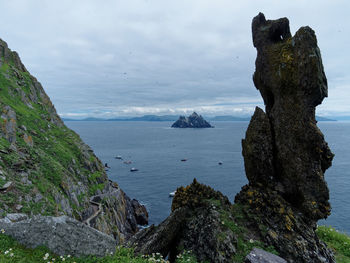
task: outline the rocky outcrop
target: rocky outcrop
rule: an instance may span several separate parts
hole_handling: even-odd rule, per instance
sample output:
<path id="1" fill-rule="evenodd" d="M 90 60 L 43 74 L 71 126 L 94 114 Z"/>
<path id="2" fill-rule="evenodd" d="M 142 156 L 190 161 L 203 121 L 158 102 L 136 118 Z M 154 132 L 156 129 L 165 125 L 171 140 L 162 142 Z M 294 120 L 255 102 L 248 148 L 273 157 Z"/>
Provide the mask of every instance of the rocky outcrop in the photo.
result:
<path id="1" fill-rule="evenodd" d="M 203 117 L 195 112 L 193 112 L 189 117 L 181 116 L 179 118 L 175 123 L 173 123 L 171 127 L 174 128 L 214 128 L 206 121 L 205 121 Z"/>
<path id="2" fill-rule="evenodd" d="M 10 50 L 5 42 L 0 39 L 0 171 L 1 175 L 0 186 L 0 215 L 7 213 L 24 213 L 31 216 L 40 214 L 54 216 L 66 215 L 82 222 L 87 220 L 89 225 L 115 238 L 119 243 L 133 235 L 138 229 L 138 224 L 147 224 L 148 217 L 144 206 L 136 205 L 137 201 L 131 201 L 119 187 L 116 183 L 109 181 L 103 165 L 93 152 L 90 147 L 83 143 L 78 135 L 66 127 L 56 112 L 55 108 L 39 82 L 27 70 L 22 63 L 17 53 Z M 6 186 L 7 182 L 11 182 L 11 187 Z M 91 202 L 93 198 L 97 202 Z"/>
<path id="3" fill-rule="evenodd" d="M 316 125 L 315 114 L 315 107 L 320 104 L 327 95 L 327 83 L 315 34 L 310 27 L 301 27 L 292 38 L 290 32 L 288 19 L 268 20 L 261 13 L 253 19 L 252 28 L 254 45 L 257 49 L 256 70 L 253 77 L 255 85 L 263 97 L 266 108 L 266 113 L 257 107 L 251 121 L 242 144 L 246 172 L 249 182 L 235 198 L 235 202 L 244 206 L 247 219 L 245 224 L 258 233 L 263 241 L 274 246 L 282 256 L 290 262 L 335 262 L 332 252 L 319 240 L 315 232 L 317 220 L 325 218 L 330 214 L 329 193 L 324 177 L 325 170 L 331 166 L 333 155 L 324 139 L 323 135 Z"/>
<path id="4" fill-rule="evenodd" d="M 219 193 L 194 181 L 190 186 L 178 188 L 172 204 L 172 214 L 158 226 L 140 232 L 130 241 L 137 253 L 148 253 L 159 252 L 173 260 L 176 254 L 183 250 L 192 250 L 199 261 L 221 262 L 249 262 L 335 262 L 333 254 L 317 236 L 315 232 L 317 220 L 328 217 L 330 210 L 328 188 L 324 178 L 325 170 L 330 167 L 333 156 L 321 132 L 317 127 L 315 117 L 315 108 L 327 95 L 327 83 L 315 34 L 309 27 L 303 27 L 292 37 L 289 28 L 289 21 L 285 18 L 272 21 L 268 20 L 261 13 L 253 19 L 252 28 L 254 45 L 258 51 L 254 81 L 264 100 L 266 107 L 266 114 L 261 108 L 256 108 L 242 143 L 246 174 L 249 182 L 235 197 L 235 204 L 231 205 L 226 198 Z M 259 250 L 254 250 L 247 256 L 253 247 L 259 247 L 279 254 L 280 258 Z"/>
<path id="5" fill-rule="evenodd" d="M 257 248 L 254 248 L 247 256 L 245 260 L 245 263 L 287 263 L 287 261 L 286 261 L 280 257 Z"/>
<path id="6" fill-rule="evenodd" d="M 13 237 L 15 239 L 21 244 L 31 248 L 35 248 L 39 246 L 45 246 L 57 255 L 62 255 L 83 256 L 87 255 L 104 256 L 111 253 L 114 253 L 116 249 L 116 241 L 111 237 L 72 218 L 65 216 L 56 217 L 46 216 L 36 216 L 29 218 L 24 214 L 10 214 L 3 219 L 0 219 L 0 228 L 4 230 L 6 235 Z"/>
<path id="7" fill-rule="evenodd" d="M 212 262 L 232 262 L 232 257 L 236 254 L 237 246 L 238 234 L 232 231 L 230 224 L 234 224 L 230 215 L 231 205 L 227 197 L 207 186 L 200 184 L 194 179 L 193 183 L 186 187 L 181 187 L 177 189 L 172 205 L 172 214 L 158 226 L 152 226 L 139 232 L 129 240 L 128 246 L 133 247 L 138 254 L 144 254 L 161 253 L 165 258 L 167 255 L 171 263 L 175 261 L 177 255 L 184 250 L 191 251 L 195 254 L 199 262 L 209 261 Z"/>

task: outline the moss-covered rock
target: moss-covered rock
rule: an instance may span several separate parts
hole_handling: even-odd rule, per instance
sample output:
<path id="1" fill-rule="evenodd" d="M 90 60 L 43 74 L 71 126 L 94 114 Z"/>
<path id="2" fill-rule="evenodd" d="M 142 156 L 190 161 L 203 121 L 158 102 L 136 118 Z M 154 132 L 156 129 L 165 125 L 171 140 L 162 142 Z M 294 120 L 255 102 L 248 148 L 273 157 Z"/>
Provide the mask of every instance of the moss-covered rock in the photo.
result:
<path id="1" fill-rule="evenodd" d="M 142 254 L 161 253 L 164 257 L 168 256 L 171 262 L 174 262 L 178 255 L 186 251 L 191 251 L 196 257 L 199 262 L 243 262 L 245 257 L 255 246 L 269 251 L 275 253 L 277 251 L 271 246 L 265 245 L 260 238 L 260 235 L 257 235 L 241 222 L 246 219 L 241 205 L 232 205 L 229 201 L 226 196 L 206 185 L 198 183 L 194 178 L 193 183 L 185 187 L 178 188 L 172 204 L 172 212 L 169 217 L 157 226 L 153 226 L 139 232 L 129 240 L 128 246 L 134 248 L 137 254 Z"/>
<path id="2" fill-rule="evenodd" d="M 330 214 L 329 191 L 324 176 L 325 171 L 332 163 L 333 155 L 324 139 L 323 135 L 316 125 L 315 114 L 315 107 L 320 104 L 327 95 L 327 83 L 315 34 L 310 27 L 301 27 L 292 38 L 290 32 L 288 19 L 268 20 L 261 13 L 253 19 L 252 28 L 254 45 L 257 49 L 256 70 L 254 74 L 254 84 L 263 97 L 267 112 L 257 108 L 251 120 L 242 144 L 246 172 L 249 182 L 235 198 L 235 202 L 243 207 L 244 219 L 241 223 L 256 233 L 263 242 L 274 246 L 281 256 L 290 262 L 335 262 L 333 254 L 318 237 L 315 232 L 317 220 L 325 218 Z"/>

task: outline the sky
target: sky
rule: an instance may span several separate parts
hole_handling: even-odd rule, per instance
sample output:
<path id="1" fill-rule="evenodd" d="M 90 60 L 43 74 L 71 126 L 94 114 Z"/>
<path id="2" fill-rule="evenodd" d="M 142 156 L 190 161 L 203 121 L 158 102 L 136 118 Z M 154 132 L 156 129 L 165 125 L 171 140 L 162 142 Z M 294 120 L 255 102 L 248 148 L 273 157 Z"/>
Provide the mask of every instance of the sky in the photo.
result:
<path id="1" fill-rule="evenodd" d="M 10 48 L 18 52 L 24 65 L 42 84 L 61 116 L 66 118 L 139 116 L 147 114 L 166 115 L 188 114 L 194 111 L 207 116 L 223 115 L 250 116 L 256 106 L 263 107 L 263 102 L 252 81 L 255 65 L 256 51 L 252 44 L 251 27 L 252 18 L 262 11 L 268 20 L 288 16 L 292 35 L 302 26 L 310 26 L 316 33 L 328 82 L 329 96 L 317 110 L 319 116 L 350 115 L 350 55 L 348 45 L 350 41 L 350 0 L 296 0 L 292 1 L 276 0 L 174 0 L 59 0 L 0 0 L 0 38 L 7 42 Z"/>

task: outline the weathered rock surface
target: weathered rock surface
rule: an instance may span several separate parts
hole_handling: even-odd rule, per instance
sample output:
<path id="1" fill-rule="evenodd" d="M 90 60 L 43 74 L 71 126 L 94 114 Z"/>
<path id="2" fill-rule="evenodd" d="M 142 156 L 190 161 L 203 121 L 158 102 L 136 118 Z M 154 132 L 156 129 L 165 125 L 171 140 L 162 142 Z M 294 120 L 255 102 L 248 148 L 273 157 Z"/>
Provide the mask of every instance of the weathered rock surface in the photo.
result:
<path id="1" fill-rule="evenodd" d="M 174 262 L 178 254 L 184 250 L 193 251 L 199 261 L 222 262 L 231 262 L 231 257 L 236 253 L 237 240 L 235 235 L 222 221 L 221 209 L 225 209 L 228 214 L 230 209 L 230 204 L 227 198 L 220 193 L 207 186 L 200 184 L 195 179 L 193 183 L 185 188 L 183 187 L 178 188 L 172 204 L 172 214 L 158 226 L 152 226 L 139 232 L 129 240 L 129 246 L 135 248 L 135 252 L 139 254 L 144 254 L 161 253 L 164 257 L 168 256 L 170 261 Z"/>
<path id="2" fill-rule="evenodd" d="M 261 249 L 255 248 L 246 256 L 245 263 L 287 263 L 287 261 L 286 261 L 280 257 L 265 251 Z"/>
<path id="3" fill-rule="evenodd" d="M 35 216 L 28 219 L 23 215 L 21 220 L 17 216 L 15 222 L 8 221 L 8 216 L 4 219 L 0 219 L 0 228 L 5 230 L 5 234 L 12 237 L 25 246 L 33 248 L 40 246 L 45 246 L 58 255 L 66 255 L 79 256 L 90 255 L 103 256 L 112 252 L 114 253 L 116 249 L 116 241 L 111 237 L 72 218 L 65 216 L 56 217 L 44 216 Z"/>
<path id="4" fill-rule="evenodd" d="M 327 95 L 327 83 L 315 34 L 310 27 L 301 27 L 292 38 L 290 32 L 288 19 L 268 20 L 261 13 L 253 19 L 252 28 L 254 45 L 257 49 L 256 70 L 253 77 L 255 85 L 263 97 L 266 108 L 266 113 L 257 107 L 251 121 L 242 144 L 246 172 L 249 182 L 235 198 L 235 202 L 244 206 L 247 220 L 246 225 L 255 230 L 261 237 L 263 241 L 274 246 L 283 258 L 291 262 L 335 262 L 332 252 L 319 240 L 315 232 L 317 220 L 325 218 L 330 214 L 329 193 L 324 177 L 324 173 L 331 164 L 333 156 L 321 132 L 316 125 L 315 114 L 315 107 L 320 104 Z"/>
<path id="5" fill-rule="evenodd" d="M 231 262 L 242 256 L 243 248 L 261 246 L 268 250 L 271 245 L 283 259 L 274 256 L 260 250 L 255 250 L 246 258 L 247 262 L 335 262 L 333 254 L 317 236 L 315 232 L 317 220 L 328 217 L 330 210 L 328 188 L 324 178 L 324 173 L 331 164 L 333 156 L 321 132 L 316 126 L 315 108 L 327 95 L 327 83 L 315 35 L 310 27 L 303 27 L 292 37 L 290 32 L 288 19 L 284 18 L 273 21 L 267 20 L 261 12 L 253 21 L 252 26 L 254 45 L 258 51 L 254 81 L 264 100 L 266 107 L 266 114 L 262 109 L 256 108 L 242 143 L 246 174 L 249 182 L 236 196 L 233 206 L 219 193 L 195 182 L 185 188 L 178 188 L 173 201 L 171 215 L 157 227 L 152 227 L 137 234 L 131 241 L 131 246 L 135 246 L 137 253 L 161 253 L 172 261 L 177 253 L 184 249 L 192 250 L 199 260 L 213 262 Z"/>
<path id="6" fill-rule="evenodd" d="M 204 119 L 201 115 L 199 115 L 195 112 L 193 112 L 189 117 L 181 116 L 179 118 L 175 123 L 173 123 L 171 127 L 174 128 L 211 128 L 214 126 L 212 126 L 206 121 Z"/>
<path id="7" fill-rule="evenodd" d="M 137 224 L 142 225 L 147 225 L 148 223 L 148 214 L 147 210 L 145 206 L 140 204 L 137 200 L 133 199 L 131 201 L 132 209 L 133 207 L 135 217 Z"/>
<path id="8" fill-rule="evenodd" d="M 82 141 L 78 135 L 66 127 L 56 112 L 55 108 L 38 80 L 29 73 L 22 63 L 17 53 L 10 50 L 5 42 L 0 39 L 0 160 L 1 174 L 6 176 L 0 184 L 0 210 L 6 213 L 20 212 L 29 215 L 44 214 L 54 216 L 67 215 L 81 221 L 89 219 L 89 225 L 109 235 L 114 236 L 120 243 L 138 230 L 138 224 L 146 224 L 148 217 L 143 205 L 137 206 L 137 201 L 131 201 L 119 187 L 116 183 L 109 181 L 103 165 L 90 148 Z M 91 198 L 100 196 L 97 204 L 91 202 Z M 11 186 L 5 184 L 10 182 Z"/>

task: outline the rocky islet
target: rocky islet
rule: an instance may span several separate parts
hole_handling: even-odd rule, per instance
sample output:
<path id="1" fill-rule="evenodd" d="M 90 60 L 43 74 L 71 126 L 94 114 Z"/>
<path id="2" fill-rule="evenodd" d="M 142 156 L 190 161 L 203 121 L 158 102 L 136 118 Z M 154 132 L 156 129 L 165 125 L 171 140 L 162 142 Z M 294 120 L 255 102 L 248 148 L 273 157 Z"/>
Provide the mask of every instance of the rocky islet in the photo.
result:
<path id="1" fill-rule="evenodd" d="M 213 128 L 213 126 L 209 123 L 200 115 L 199 115 L 195 112 L 193 112 L 189 117 L 181 116 L 179 118 L 176 122 L 173 123 L 171 127 L 174 128 Z"/>

